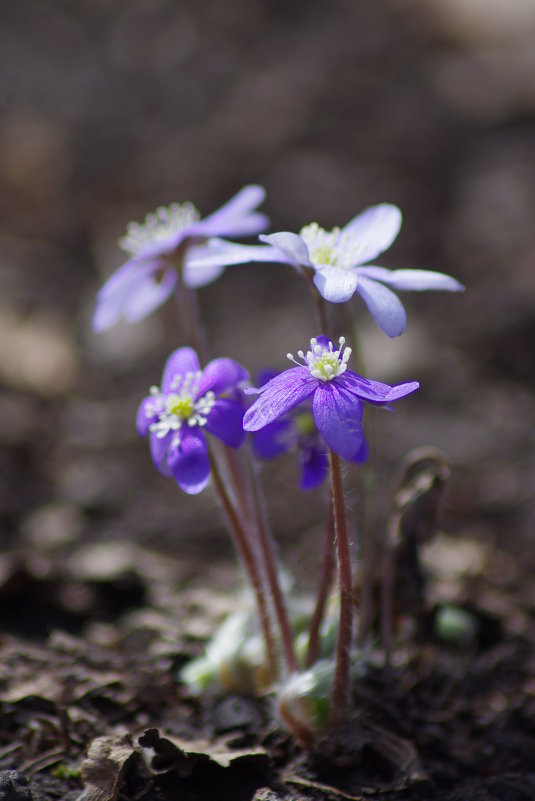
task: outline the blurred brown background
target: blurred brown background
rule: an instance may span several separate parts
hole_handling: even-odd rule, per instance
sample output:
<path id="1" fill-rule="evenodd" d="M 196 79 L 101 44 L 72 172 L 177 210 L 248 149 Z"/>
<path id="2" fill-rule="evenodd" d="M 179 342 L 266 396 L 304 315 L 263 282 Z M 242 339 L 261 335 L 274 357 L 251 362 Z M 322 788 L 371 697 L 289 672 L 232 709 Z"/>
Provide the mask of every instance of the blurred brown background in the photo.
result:
<path id="1" fill-rule="evenodd" d="M 250 181 L 265 185 L 272 230 L 297 230 L 312 219 L 327 227 L 344 224 L 365 206 L 384 201 L 400 204 L 405 216 L 399 240 L 379 262 L 388 267 L 423 267 L 451 273 L 468 286 L 465 295 L 403 295 L 410 319 L 407 334 L 393 342 L 383 336 L 355 297 L 369 376 L 385 380 L 421 379 L 422 391 L 388 416 L 371 409 L 382 454 L 378 484 L 387 491 L 393 482 L 392 470 L 410 447 L 433 443 L 448 452 L 453 469 L 444 522 L 452 532 L 496 540 L 530 562 L 534 526 L 535 164 L 535 6 L 531 0 L 210 0 L 181 2 L 170 0 L 21 0 L 0 9 L 0 360 L 1 514 L 4 549 L 63 555 L 84 542 L 131 541 L 168 550 L 183 559 L 215 552 L 224 541 L 210 492 L 191 499 L 154 472 L 146 443 L 138 440 L 134 426 L 136 407 L 150 383 L 158 382 L 165 357 L 180 342 L 172 304 L 137 326 L 119 326 L 103 336 L 91 333 L 90 320 L 97 288 L 124 258 L 115 243 L 128 223 L 162 204 L 190 199 L 206 215 Z M 230 355 L 254 372 L 264 366 L 285 366 L 284 353 L 303 347 L 314 332 L 313 310 L 296 275 L 280 265 L 231 267 L 220 280 L 199 293 L 214 355 Z M 322 498 L 296 502 L 296 467 L 290 459 L 265 468 L 275 533 L 293 558 L 320 534 Z"/>

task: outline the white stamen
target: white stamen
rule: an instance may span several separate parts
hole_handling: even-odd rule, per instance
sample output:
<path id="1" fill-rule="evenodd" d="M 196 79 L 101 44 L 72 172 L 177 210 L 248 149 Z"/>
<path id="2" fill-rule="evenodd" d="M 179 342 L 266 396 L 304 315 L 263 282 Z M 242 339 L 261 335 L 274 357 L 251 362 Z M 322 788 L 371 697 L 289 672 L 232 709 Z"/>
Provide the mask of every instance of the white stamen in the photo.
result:
<path id="1" fill-rule="evenodd" d="M 171 431 L 179 431 L 184 423 L 189 427 L 206 425 L 208 416 L 215 403 L 216 398 L 213 391 L 208 391 L 201 397 L 195 401 L 193 400 L 197 392 L 202 373 L 198 371 L 175 376 L 171 382 L 169 393 L 163 394 L 158 387 L 151 387 L 149 391 L 153 399 L 145 405 L 145 414 L 147 418 L 158 417 L 157 421 L 152 422 L 149 427 L 150 433 L 155 433 L 158 438 L 164 438 Z"/>
<path id="2" fill-rule="evenodd" d="M 160 207 L 153 213 L 147 214 L 144 223 L 131 222 L 127 227 L 127 234 L 119 240 L 119 246 L 132 256 L 138 255 L 148 244 L 163 243 L 194 223 L 200 220 L 200 214 L 193 204 L 187 202 L 182 204 L 174 203 L 167 207 Z"/>
<path id="3" fill-rule="evenodd" d="M 342 336 L 339 340 L 339 349 L 334 351 L 332 341 L 329 341 L 328 348 L 321 345 L 315 337 L 310 340 L 310 350 L 305 354 L 302 350 L 298 351 L 298 356 L 309 370 L 312 376 L 324 382 L 329 381 L 341 375 L 347 370 L 347 366 L 352 350 L 345 345 L 346 339 Z M 303 366 L 300 362 L 296 360 L 292 354 L 288 353 L 287 358 L 299 366 Z"/>
<path id="4" fill-rule="evenodd" d="M 307 245 L 311 260 L 316 267 L 333 266 L 348 269 L 360 264 L 366 249 L 366 244 L 351 232 L 345 232 L 337 227 L 328 232 L 316 223 L 312 223 L 301 229 L 300 236 Z"/>

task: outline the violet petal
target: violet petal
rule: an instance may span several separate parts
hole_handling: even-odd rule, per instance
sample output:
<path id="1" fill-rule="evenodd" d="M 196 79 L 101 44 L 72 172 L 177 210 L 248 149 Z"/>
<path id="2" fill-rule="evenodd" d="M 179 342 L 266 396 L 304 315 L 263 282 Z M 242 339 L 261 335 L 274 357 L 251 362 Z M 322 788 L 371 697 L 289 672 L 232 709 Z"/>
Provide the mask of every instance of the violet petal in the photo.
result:
<path id="1" fill-rule="evenodd" d="M 160 280 L 155 280 L 154 274 L 141 280 L 131 290 L 123 305 L 123 315 L 127 321 L 133 323 L 138 322 L 146 317 L 152 312 L 161 306 L 172 294 L 177 282 L 176 272 L 172 269 L 165 269 Z"/>
<path id="2" fill-rule="evenodd" d="M 265 195 L 265 189 L 258 185 L 248 185 L 242 189 L 224 205 L 200 222 L 205 236 L 244 236 L 256 234 L 266 229 L 270 223 L 268 219 L 264 214 L 253 211 L 263 202 Z"/>
<path id="3" fill-rule="evenodd" d="M 389 270 L 385 268 L 369 265 L 358 268 L 359 275 L 383 282 L 397 290 L 408 291 L 464 291 L 464 286 L 454 278 L 446 274 L 429 270 L 409 269 Z"/>
<path id="4" fill-rule="evenodd" d="M 294 437 L 292 437 L 292 422 L 286 418 L 272 422 L 256 432 L 252 435 L 252 448 L 259 459 L 270 459 L 275 458 L 287 452 L 293 443 Z"/>
<path id="5" fill-rule="evenodd" d="M 324 299 L 330 302 L 337 303 L 345 302 L 351 298 L 357 289 L 359 282 L 359 277 L 356 271 L 351 269 L 330 266 L 326 266 L 318 270 L 314 277 L 314 283 Z"/>
<path id="6" fill-rule="evenodd" d="M 318 382 L 305 367 L 296 367 L 285 371 L 274 378 L 261 388 L 261 393 L 258 398 L 246 412 L 244 418 L 244 429 L 248 431 L 256 431 L 273 422 L 313 394 Z"/>
<path id="7" fill-rule="evenodd" d="M 419 382 L 413 381 L 391 386 L 385 383 L 365 378 L 352 371 L 348 370 L 336 379 L 337 385 L 345 389 L 365 401 L 376 404 L 388 404 L 400 398 L 413 393 L 419 388 Z"/>
<path id="8" fill-rule="evenodd" d="M 207 421 L 203 428 L 207 431 L 221 440 L 227 445 L 231 447 L 240 447 L 243 443 L 247 434 L 243 429 L 243 416 L 244 410 L 241 404 L 228 398 L 219 398 L 214 404 L 207 416 Z"/>
<path id="9" fill-rule="evenodd" d="M 316 448 L 313 448 L 302 452 L 301 459 L 301 473 L 300 488 L 305 491 L 314 489 L 320 485 L 327 478 L 329 467 L 328 457 L 326 453 Z"/>
<path id="10" fill-rule="evenodd" d="M 405 309 L 397 296 L 384 286 L 377 282 L 361 275 L 357 290 L 380 328 L 390 337 L 395 337 L 400 335 L 405 331 L 407 320 Z"/>
<path id="11" fill-rule="evenodd" d="M 197 388 L 196 398 L 199 398 L 211 390 L 216 396 L 233 388 L 249 378 L 249 373 L 237 362 L 229 358 L 217 358 L 208 363 L 204 369 Z"/>
<path id="12" fill-rule="evenodd" d="M 383 203 L 366 209 L 349 222 L 342 230 L 341 235 L 348 234 L 358 240 L 358 255 L 354 265 L 361 264 L 372 259 L 389 248 L 397 236 L 401 227 L 402 215 L 398 207 L 392 204 Z"/>
<path id="13" fill-rule="evenodd" d="M 316 425 L 330 449 L 344 458 L 351 459 L 358 453 L 364 439 L 364 434 L 361 422 L 363 412 L 362 405 L 358 398 L 343 387 L 331 381 L 319 385 L 314 395 L 313 402 L 313 414 Z"/>
<path id="14" fill-rule="evenodd" d="M 209 477 L 210 468 L 207 444 L 204 435 L 199 428 L 189 428 L 185 425 L 181 430 L 181 437 L 174 438 L 169 449 L 168 462 L 173 476 L 182 490 L 189 494 L 198 494 L 206 487 Z"/>
<path id="15" fill-rule="evenodd" d="M 150 450 L 153 461 L 158 471 L 163 475 L 169 477 L 173 474 L 167 460 L 168 453 L 173 437 L 177 438 L 176 432 L 170 432 L 164 437 L 159 437 L 154 433 L 150 433 Z"/>
<path id="16" fill-rule="evenodd" d="M 192 290 L 209 284 L 221 276 L 225 269 L 225 266 L 221 264 L 204 265 L 192 263 L 188 260 L 186 260 L 183 267 L 183 279 L 185 286 Z"/>
<path id="17" fill-rule="evenodd" d="M 364 463 L 368 459 L 369 453 L 369 449 L 366 440 L 364 440 L 360 448 L 354 456 L 348 460 L 352 462 L 358 464 Z"/>
<path id="18" fill-rule="evenodd" d="M 136 421 L 136 427 L 139 435 L 142 437 L 146 436 L 149 430 L 150 425 L 158 420 L 158 415 L 154 414 L 147 414 L 147 411 L 154 407 L 155 402 L 155 398 L 151 396 L 147 396 L 141 403 L 138 410 Z"/>
<path id="19" fill-rule="evenodd" d="M 311 262 L 307 245 L 301 237 L 291 232 L 281 232 L 273 234 L 260 236 L 260 240 L 274 246 L 274 261 L 279 260 L 275 258 L 278 250 L 286 257 L 284 261 L 296 266 L 314 267 L 313 263 Z"/>
<path id="20" fill-rule="evenodd" d="M 180 347 L 171 354 L 166 363 L 164 368 L 161 387 L 163 393 L 168 393 L 178 389 L 173 384 L 175 378 L 184 376 L 188 373 L 197 373 L 200 369 L 198 358 L 194 350 L 189 347 Z"/>
<path id="21" fill-rule="evenodd" d="M 109 329 L 121 319 L 128 307 L 129 299 L 137 294 L 139 285 L 144 283 L 151 275 L 162 267 L 160 259 L 145 263 L 132 259 L 125 263 L 112 274 L 98 292 L 96 306 L 92 321 L 93 330 L 99 332 Z"/>

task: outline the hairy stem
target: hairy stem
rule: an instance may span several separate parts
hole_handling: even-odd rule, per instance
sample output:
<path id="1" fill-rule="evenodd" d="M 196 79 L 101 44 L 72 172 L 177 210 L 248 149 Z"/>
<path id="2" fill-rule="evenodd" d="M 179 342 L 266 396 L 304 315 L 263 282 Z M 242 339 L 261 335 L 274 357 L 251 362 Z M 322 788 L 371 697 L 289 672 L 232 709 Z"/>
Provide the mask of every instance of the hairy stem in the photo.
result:
<path id="1" fill-rule="evenodd" d="M 274 604 L 282 640 L 283 648 L 287 670 L 291 673 L 297 671 L 297 663 L 293 643 L 293 636 L 287 613 L 283 595 L 279 581 L 279 573 L 276 560 L 273 540 L 267 519 L 263 495 L 261 491 L 254 467 L 247 452 L 254 504 L 258 529 L 258 536 L 269 586 Z"/>
<path id="2" fill-rule="evenodd" d="M 180 251 L 174 255 L 172 262 L 175 266 L 178 278 L 175 294 L 180 318 L 179 322 L 186 339 L 196 351 L 201 362 L 205 364 L 209 358 L 206 337 L 200 318 L 197 301 L 196 293 L 185 285 L 183 278 L 183 265 L 186 251 Z"/>
<path id="3" fill-rule="evenodd" d="M 255 594 L 258 610 L 259 619 L 264 639 L 269 670 L 271 676 L 276 676 L 278 664 L 277 652 L 273 637 L 271 616 L 265 593 L 264 583 L 246 533 L 243 528 L 241 521 L 231 501 L 221 476 L 215 459 L 210 454 L 211 472 L 214 485 L 219 498 L 240 559 L 252 585 Z"/>
<path id="4" fill-rule="evenodd" d="M 353 594 L 350 547 L 347 529 L 345 504 L 340 459 L 336 454 L 330 451 L 331 486 L 334 514 L 336 549 L 340 595 L 340 615 L 335 670 L 330 713 L 330 723 L 332 727 L 339 725 L 349 713 L 351 699 L 350 686 L 351 651 L 353 627 Z"/>
<path id="5" fill-rule="evenodd" d="M 333 552 L 335 535 L 334 526 L 334 512 L 332 496 L 330 494 L 324 540 L 324 548 L 316 603 L 311 622 L 306 661 L 306 666 L 310 667 L 318 659 L 319 651 L 319 634 L 324 615 L 327 598 L 332 580 L 335 563 Z"/>

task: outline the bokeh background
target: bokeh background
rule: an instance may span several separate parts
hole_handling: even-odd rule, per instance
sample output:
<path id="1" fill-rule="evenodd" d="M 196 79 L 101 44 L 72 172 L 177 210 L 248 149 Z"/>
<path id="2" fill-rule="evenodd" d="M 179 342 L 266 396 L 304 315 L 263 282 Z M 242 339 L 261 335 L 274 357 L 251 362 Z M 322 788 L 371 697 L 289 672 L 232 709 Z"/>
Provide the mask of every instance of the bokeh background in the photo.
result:
<path id="1" fill-rule="evenodd" d="M 421 379 L 422 390 L 390 415 L 371 410 L 379 446 L 378 485 L 386 497 L 393 485 L 395 469 L 408 449 L 428 443 L 445 449 L 453 471 L 443 516 L 449 532 L 499 543 L 529 567 L 533 562 L 535 450 L 534 346 L 535 342 L 535 9 L 532 0 L 186 0 L 22 0 L 0 8 L 0 435 L 1 441 L 0 511 L 4 552 L 53 555 L 59 563 L 84 544 L 133 542 L 201 563 L 227 559 L 230 553 L 210 491 L 192 499 L 155 473 L 145 443 L 138 440 L 134 426 L 136 407 L 150 384 L 158 382 L 165 357 L 181 341 L 172 303 L 137 326 L 121 325 L 100 336 L 90 330 L 96 290 L 124 258 L 116 243 L 128 224 L 160 205 L 189 199 L 206 215 L 246 183 L 263 183 L 273 230 L 295 230 L 314 219 L 327 228 L 344 224 L 362 208 L 383 201 L 398 203 L 404 214 L 403 232 L 380 263 L 388 267 L 423 267 L 451 273 L 467 286 L 465 295 L 404 294 L 409 316 L 408 333 L 394 342 L 381 335 L 358 300 L 353 301 L 369 376 L 389 381 Z M 312 306 L 296 274 L 280 265 L 230 267 L 220 281 L 200 291 L 200 303 L 214 355 L 232 355 L 254 372 L 265 366 L 285 367 L 284 353 L 303 347 L 315 331 Z M 321 531 L 323 497 L 299 497 L 296 467 L 289 458 L 264 469 L 275 533 L 289 560 L 305 574 L 313 564 Z"/>

